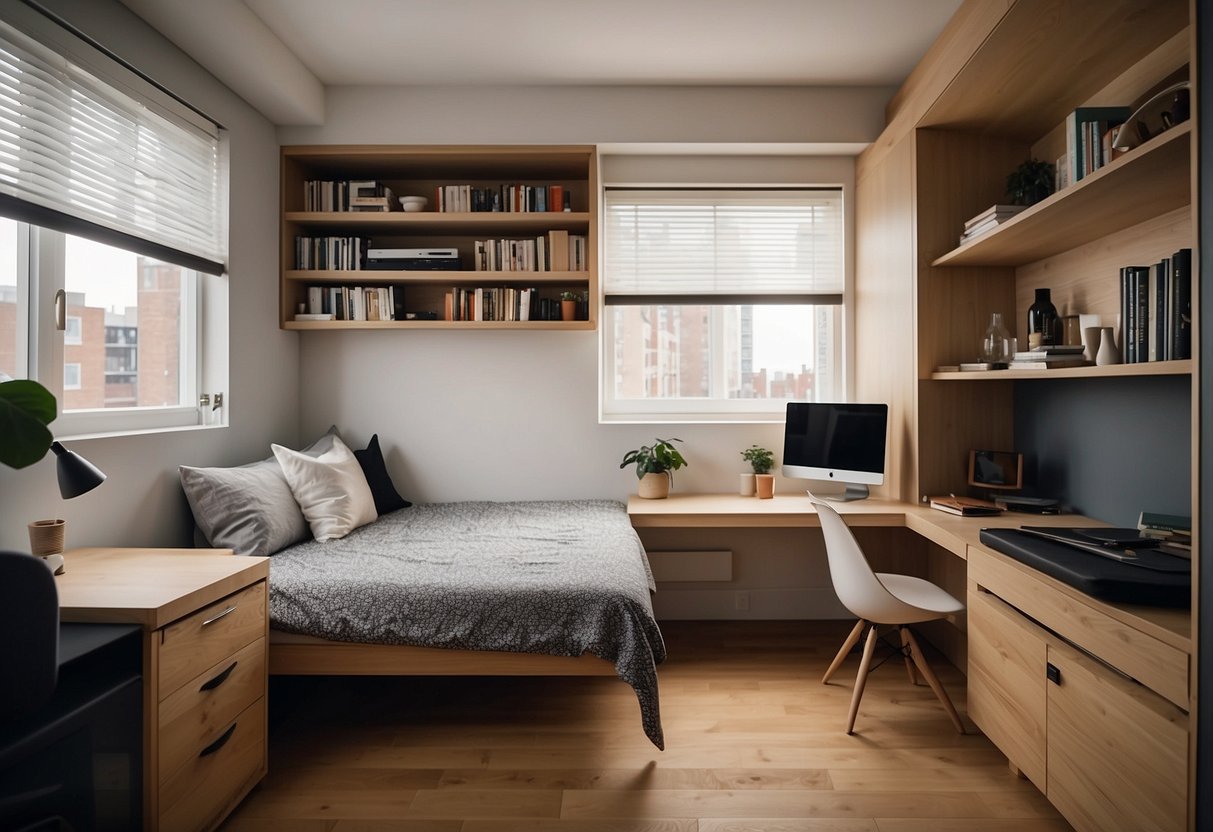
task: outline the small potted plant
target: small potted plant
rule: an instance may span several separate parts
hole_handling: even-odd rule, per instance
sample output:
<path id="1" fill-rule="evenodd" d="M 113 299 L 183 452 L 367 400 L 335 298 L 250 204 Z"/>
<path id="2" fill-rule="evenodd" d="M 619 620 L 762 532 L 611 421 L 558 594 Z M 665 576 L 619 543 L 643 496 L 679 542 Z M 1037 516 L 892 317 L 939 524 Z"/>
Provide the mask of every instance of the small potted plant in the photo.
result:
<path id="1" fill-rule="evenodd" d="M 659 499 L 667 497 L 672 483 L 672 472 L 689 464 L 672 443 L 683 441 L 676 438 L 670 439 L 657 439 L 653 445 L 645 446 L 626 452 L 620 465 L 621 470 L 630 464 L 636 464 L 636 473 L 639 480 L 638 496 L 647 499 Z"/>
<path id="2" fill-rule="evenodd" d="M 774 475 L 770 473 L 774 463 L 774 456 L 771 451 L 753 444 L 751 447 L 742 451 L 741 456 L 752 466 L 754 484 L 753 489 L 757 491 L 757 496 L 761 499 L 769 499 L 773 497 L 774 485 Z M 745 485 L 743 480 L 742 494 L 747 496 L 745 489 Z"/>
<path id="3" fill-rule="evenodd" d="M 561 302 L 561 317 L 563 321 L 573 321 L 577 320 L 577 308 L 580 297 L 575 291 L 565 291 L 560 294 Z"/>
<path id="4" fill-rule="evenodd" d="M 1053 193 L 1055 182 L 1055 169 L 1054 164 L 1033 158 L 1029 158 L 1011 173 L 1007 178 L 1007 196 L 1012 204 L 1030 206 L 1048 197 Z"/>

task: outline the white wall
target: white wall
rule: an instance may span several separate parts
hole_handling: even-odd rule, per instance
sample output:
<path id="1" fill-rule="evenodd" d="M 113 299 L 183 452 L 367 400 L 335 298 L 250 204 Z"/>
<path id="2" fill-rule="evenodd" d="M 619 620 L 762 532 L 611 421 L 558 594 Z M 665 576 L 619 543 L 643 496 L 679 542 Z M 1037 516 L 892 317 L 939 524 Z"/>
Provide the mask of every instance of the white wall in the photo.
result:
<path id="1" fill-rule="evenodd" d="M 301 416 L 305 439 L 335 423 L 358 446 L 378 431 L 392 475 L 404 496 L 421 502 L 479 499 L 624 498 L 636 489 L 633 469 L 619 470 L 622 453 L 656 437 L 679 436 L 690 467 L 675 474 L 675 491 L 732 491 L 744 466 L 738 452 L 754 443 L 779 450 L 783 425 L 604 425 L 597 423 L 598 332 L 419 331 L 405 332 L 309 332 L 301 334 Z M 282 144 L 373 143 L 609 143 L 748 144 L 754 156 L 604 156 L 603 183 L 673 182 L 842 184 L 849 212 L 855 179 L 853 157 L 763 156 L 764 144 L 870 142 L 882 126 L 887 90 L 599 88 L 451 89 L 330 88 L 326 125 L 279 129 Z M 810 617 L 839 613 L 829 589 L 818 535 L 782 535 L 736 540 L 735 582 L 718 586 L 661 587 L 656 606 L 665 617 Z M 656 542 L 663 548 L 704 549 L 695 535 L 664 535 Z M 752 593 L 751 611 L 735 614 L 732 601 L 739 586 Z M 805 482 L 778 479 L 777 490 L 803 491 Z"/>
<path id="2" fill-rule="evenodd" d="M 277 329 L 278 148 L 273 126 L 115 0 L 44 0 L 45 5 L 101 44 L 224 125 L 230 140 L 230 247 L 229 310 L 230 333 L 228 401 L 230 428 L 219 430 L 180 432 L 74 441 L 68 444 L 107 472 L 109 480 L 98 489 L 68 502 L 58 496 L 52 457 L 19 472 L 0 467 L 0 546 L 28 551 L 27 522 L 56 515 L 68 520 L 68 545 L 189 545 L 191 527 L 188 508 L 177 480 L 176 465 L 227 465 L 267 456 L 270 441 L 294 443 L 298 435 L 299 362 L 297 336 Z"/>

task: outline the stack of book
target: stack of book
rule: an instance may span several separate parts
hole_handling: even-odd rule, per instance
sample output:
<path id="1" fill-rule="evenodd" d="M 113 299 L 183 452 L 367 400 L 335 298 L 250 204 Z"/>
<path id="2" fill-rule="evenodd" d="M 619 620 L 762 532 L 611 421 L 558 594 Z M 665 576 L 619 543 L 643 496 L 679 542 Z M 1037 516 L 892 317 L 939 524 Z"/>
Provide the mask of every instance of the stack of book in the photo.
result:
<path id="1" fill-rule="evenodd" d="M 1191 250 L 1184 248 L 1152 266 L 1126 266 L 1121 268 L 1121 350 L 1123 363 L 1140 363 L 1152 361 L 1191 359 L 1192 335 L 1191 300 L 1192 282 Z"/>
<path id="2" fill-rule="evenodd" d="M 1065 156 L 1067 171 L 1065 178 L 1066 184 L 1073 184 L 1112 161 L 1116 155 L 1111 142 L 1114 129 L 1130 117 L 1129 107 L 1082 107 L 1075 110 L 1067 117 L 1066 126 L 1067 151 Z"/>
<path id="3" fill-rule="evenodd" d="M 570 235 L 566 230 L 553 230 L 537 238 L 475 240 L 473 246 L 473 263 L 475 271 L 585 271 L 587 267 L 587 238 L 583 235 Z"/>
<path id="4" fill-rule="evenodd" d="M 511 287 L 478 288 L 456 287 L 445 296 L 445 321 L 507 321 L 560 320 L 560 302 L 547 298 L 540 299 L 537 289 L 531 288 L 520 289 Z"/>
<path id="5" fill-rule="evenodd" d="M 435 201 L 438 211 L 452 213 L 485 212 L 548 212 L 571 211 L 571 194 L 560 184 L 543 185 L 505 184 L 497 186 L 476 186 L 464 184 L 436 186 Z"/>
<path id="6" fill-rule="evenodd" d="M 359 237 L 308 237 L 300 236 L 295 238 L 296 269 L 305 270 L 361 270 L 364 254 L 370 241 Z"/>
<path id="7" fill-rule="evenodd" d="M 402 319 L 403 291 L 393 286 L 380 287 L 328 286 L 309 286 L 308 291 L 308 314 L 313 320 L 364 321 L 390 321 Z"/>
<path id="8" fill-rule="evenodd" d="M 1090 363 L 1083 358 L 1084 347 L 1080 345 L 1051 345 L 1038 347 L 1028 351 L 1023 351 L 1015 353 L 1009 365 L 1009 369 L 1034 370 L 1051 369 L 1086 366 Z"/>
<path id="9" fill-rule="evenodd" d="M 991 230 L 1025 210 L 1026 206 L 1002 204 L 996 204 L 965 222 L 964 230 L 958 242 L 962 245 Z"/>
<path id="10" fill-rule="evenodd" d="M 391 188 L 373 180 L 310 180 L 304 182 L 304 210 L 322 212 L 385 212 L 393 210 L 394 196 Z"/>
<path id="11" fill-rule="evenodd" d="M 1192 546 L 1191 517 L 1142 511 L 1137 526 L 1143 537 L 1149 537 L 1160 541 L 1159 549 L 1173 555 L 1190 558 Z"/>

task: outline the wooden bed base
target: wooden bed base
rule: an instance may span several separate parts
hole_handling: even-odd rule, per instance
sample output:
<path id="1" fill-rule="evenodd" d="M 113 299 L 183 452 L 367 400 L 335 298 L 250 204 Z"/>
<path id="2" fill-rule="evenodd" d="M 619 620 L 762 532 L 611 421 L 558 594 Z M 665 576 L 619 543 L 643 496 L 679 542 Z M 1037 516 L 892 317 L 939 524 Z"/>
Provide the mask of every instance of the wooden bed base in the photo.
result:
<path id="1" fill-rule="evenodd" d="M 268 649 L 270 675 L 401 675 L 556 676 L 617 675 L 614 666 L 609 662 L 587 653 L 577 658 L 536 654 L 460 650 L 392 645 L 334 642 L 276 643 L 271 640 Z"/>

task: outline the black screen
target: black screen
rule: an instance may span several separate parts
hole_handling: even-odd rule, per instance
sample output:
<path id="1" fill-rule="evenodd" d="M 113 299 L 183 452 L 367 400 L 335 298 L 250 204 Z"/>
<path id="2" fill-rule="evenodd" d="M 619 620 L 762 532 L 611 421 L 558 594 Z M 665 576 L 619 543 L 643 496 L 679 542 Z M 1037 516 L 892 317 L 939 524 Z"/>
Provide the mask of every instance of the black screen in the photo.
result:
<path id="1" fill-rule="evenodd" d="M 796 466 L 865 472 L 880 474 L 884 471 L 887 419 L 887 404 L 841 404 L 792 402 L 787 405 L 783 463 Z"/>

